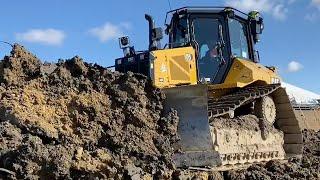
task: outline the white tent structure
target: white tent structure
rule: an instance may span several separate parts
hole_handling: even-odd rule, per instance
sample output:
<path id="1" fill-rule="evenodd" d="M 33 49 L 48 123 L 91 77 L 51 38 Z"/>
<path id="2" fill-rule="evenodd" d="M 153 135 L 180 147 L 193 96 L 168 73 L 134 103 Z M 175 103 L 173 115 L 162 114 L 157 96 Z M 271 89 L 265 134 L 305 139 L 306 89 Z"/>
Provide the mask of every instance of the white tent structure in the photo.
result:
<path id="1" fill-rule="evenodd" d="M 312 92 L 295 86 L 287 83 L 282 82 L 282 87 L 286 88 L 287 93 L 292 101 L 293 99 L 295 103 L 300 104 L 318 104 L 320 99 L 320 95 Z"/>

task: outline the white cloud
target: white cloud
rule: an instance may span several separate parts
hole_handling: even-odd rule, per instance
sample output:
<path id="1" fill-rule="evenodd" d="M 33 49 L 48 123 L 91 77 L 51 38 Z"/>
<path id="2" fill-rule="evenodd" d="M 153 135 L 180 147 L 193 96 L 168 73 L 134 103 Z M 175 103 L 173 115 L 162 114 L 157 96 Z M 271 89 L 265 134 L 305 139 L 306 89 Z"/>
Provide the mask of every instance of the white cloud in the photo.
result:
<path id="1" fill-rule="evenodd" d="M 285 20 L 288 12 L 289 11 L 288 8 L 284 7 L 284 5 L 283 4 L 279 4 L 275 6 L 274 5 L 273 12 L 273 16 L 277 19 L 281 20 Z"/>
<path id="2" fill-rule="evenodd" d="M 296 61 L 291 61 L 288 65 L 288 70 L 287 68 L 288 72 L 295 72 L 300 71 L 303 67 L 303 65 Z"/>
<path id="3" fill-rule="evenodd" d="M 287 16 L 288 11 L 287 5 L 295 2 L 292 0 L 287 1 L 281 0 L 226 0 L 226 5 L 229 6 L 248 12 L 253 10 L 257 10 L 257 11 L 270 14 L 275 18 L 279 20 L 285 20 Z"/>
<path id="4" fill-rule="evenodd" d="M 48 29 L 32 29 L 22 33 L 16 33 L 16 38 L 18 41 L 22 41 L 34 43 L 40 43 L 50 45 L 61 45 L 63 42 L 66 36 L 64 32 L 60 30 L 50 28 Z"/>
<path id="5" fill-rule="evenodd" d="M 226 0 L 226 4 L 229 6 L 240 9 L 240 10 L 247 11 L 255 10 L 260 11 L 269 11 L 271 8 L 271 6 L 268 0 Z"/>
<path id="6" fill-rule="evenodd" d="M 110 40 L 118 38 L 124 35 L 124 33 L 123 31 L 131 28 L 131 24 L 126 22 L 124 23 L 120 23 L 119 25 L 115 25 L 108 22 L 102 26 L 93 28 L 89 30 L 89 33 L 94 36 L 98 38 L 101 42 L 106 42 Z"/>

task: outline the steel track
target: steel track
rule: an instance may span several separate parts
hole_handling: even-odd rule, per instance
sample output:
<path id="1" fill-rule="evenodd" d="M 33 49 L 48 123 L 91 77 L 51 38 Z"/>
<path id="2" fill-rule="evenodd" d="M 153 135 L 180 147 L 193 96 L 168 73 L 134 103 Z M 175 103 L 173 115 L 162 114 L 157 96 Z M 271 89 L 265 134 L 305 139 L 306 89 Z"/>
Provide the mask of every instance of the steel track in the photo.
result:
<path id="1" fill-rule="evenodd" d="M 232 115 L 236 109 L 248 103 L 252 102 L 257 99 L 261 98 L 270 94 L 277 90 L 277 89 L 281 87 L 280 84 L 274 84 L 270 85 L 261 86 L 253 87 L 248 87 L 240 90 L 232 94 L 227 95 L 220 98 L 209 98 L 208 101 L 208 111 L 209 119 L 226 115 Z"/>

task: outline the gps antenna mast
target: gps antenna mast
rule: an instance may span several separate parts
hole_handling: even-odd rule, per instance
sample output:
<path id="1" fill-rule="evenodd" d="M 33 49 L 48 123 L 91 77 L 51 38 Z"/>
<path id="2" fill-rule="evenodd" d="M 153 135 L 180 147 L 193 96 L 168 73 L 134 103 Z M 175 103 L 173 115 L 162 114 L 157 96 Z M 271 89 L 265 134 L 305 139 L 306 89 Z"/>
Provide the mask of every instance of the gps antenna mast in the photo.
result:
<path id="1" fill-rule="evenodd" d="M 168 4 L 171 12 L 172 8 L 171 5 L 170 0 L 166 0 L 168 1 Z"/>

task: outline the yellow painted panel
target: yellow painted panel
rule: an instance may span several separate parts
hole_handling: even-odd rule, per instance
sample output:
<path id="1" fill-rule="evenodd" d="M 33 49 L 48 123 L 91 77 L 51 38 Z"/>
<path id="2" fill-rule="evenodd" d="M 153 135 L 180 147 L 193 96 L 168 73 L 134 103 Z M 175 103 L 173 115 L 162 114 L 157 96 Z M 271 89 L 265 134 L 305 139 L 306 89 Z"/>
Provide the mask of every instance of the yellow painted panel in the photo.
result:
<path id="1" fill-rule="evenodd" d="M 196 67 L 195 52 L 192 47 L 186 47 L 182 48 L 168 49 L 152 51 L 151 54 L 151 77 L 155 86 L 161 88 L 178 86 L 179 85 L 190 85 L 197 84 L 197 74 Z"/>
<path id="2" fill-rule="evenodd" d="M 264 84 L 271 84 L 275 82 L 271 82 L 273 78 L 281 79 L 280 78 L 277 74 L 277 73 L 267 68 L 261 64 L 256 63 L 246 60 L 236 58 L 234 61 L 224 83 L 222 84 L 212 86 L 217 89 L 224 88 L 229 88 L 244 87 L 255 82 L 260 82 Z"/>

